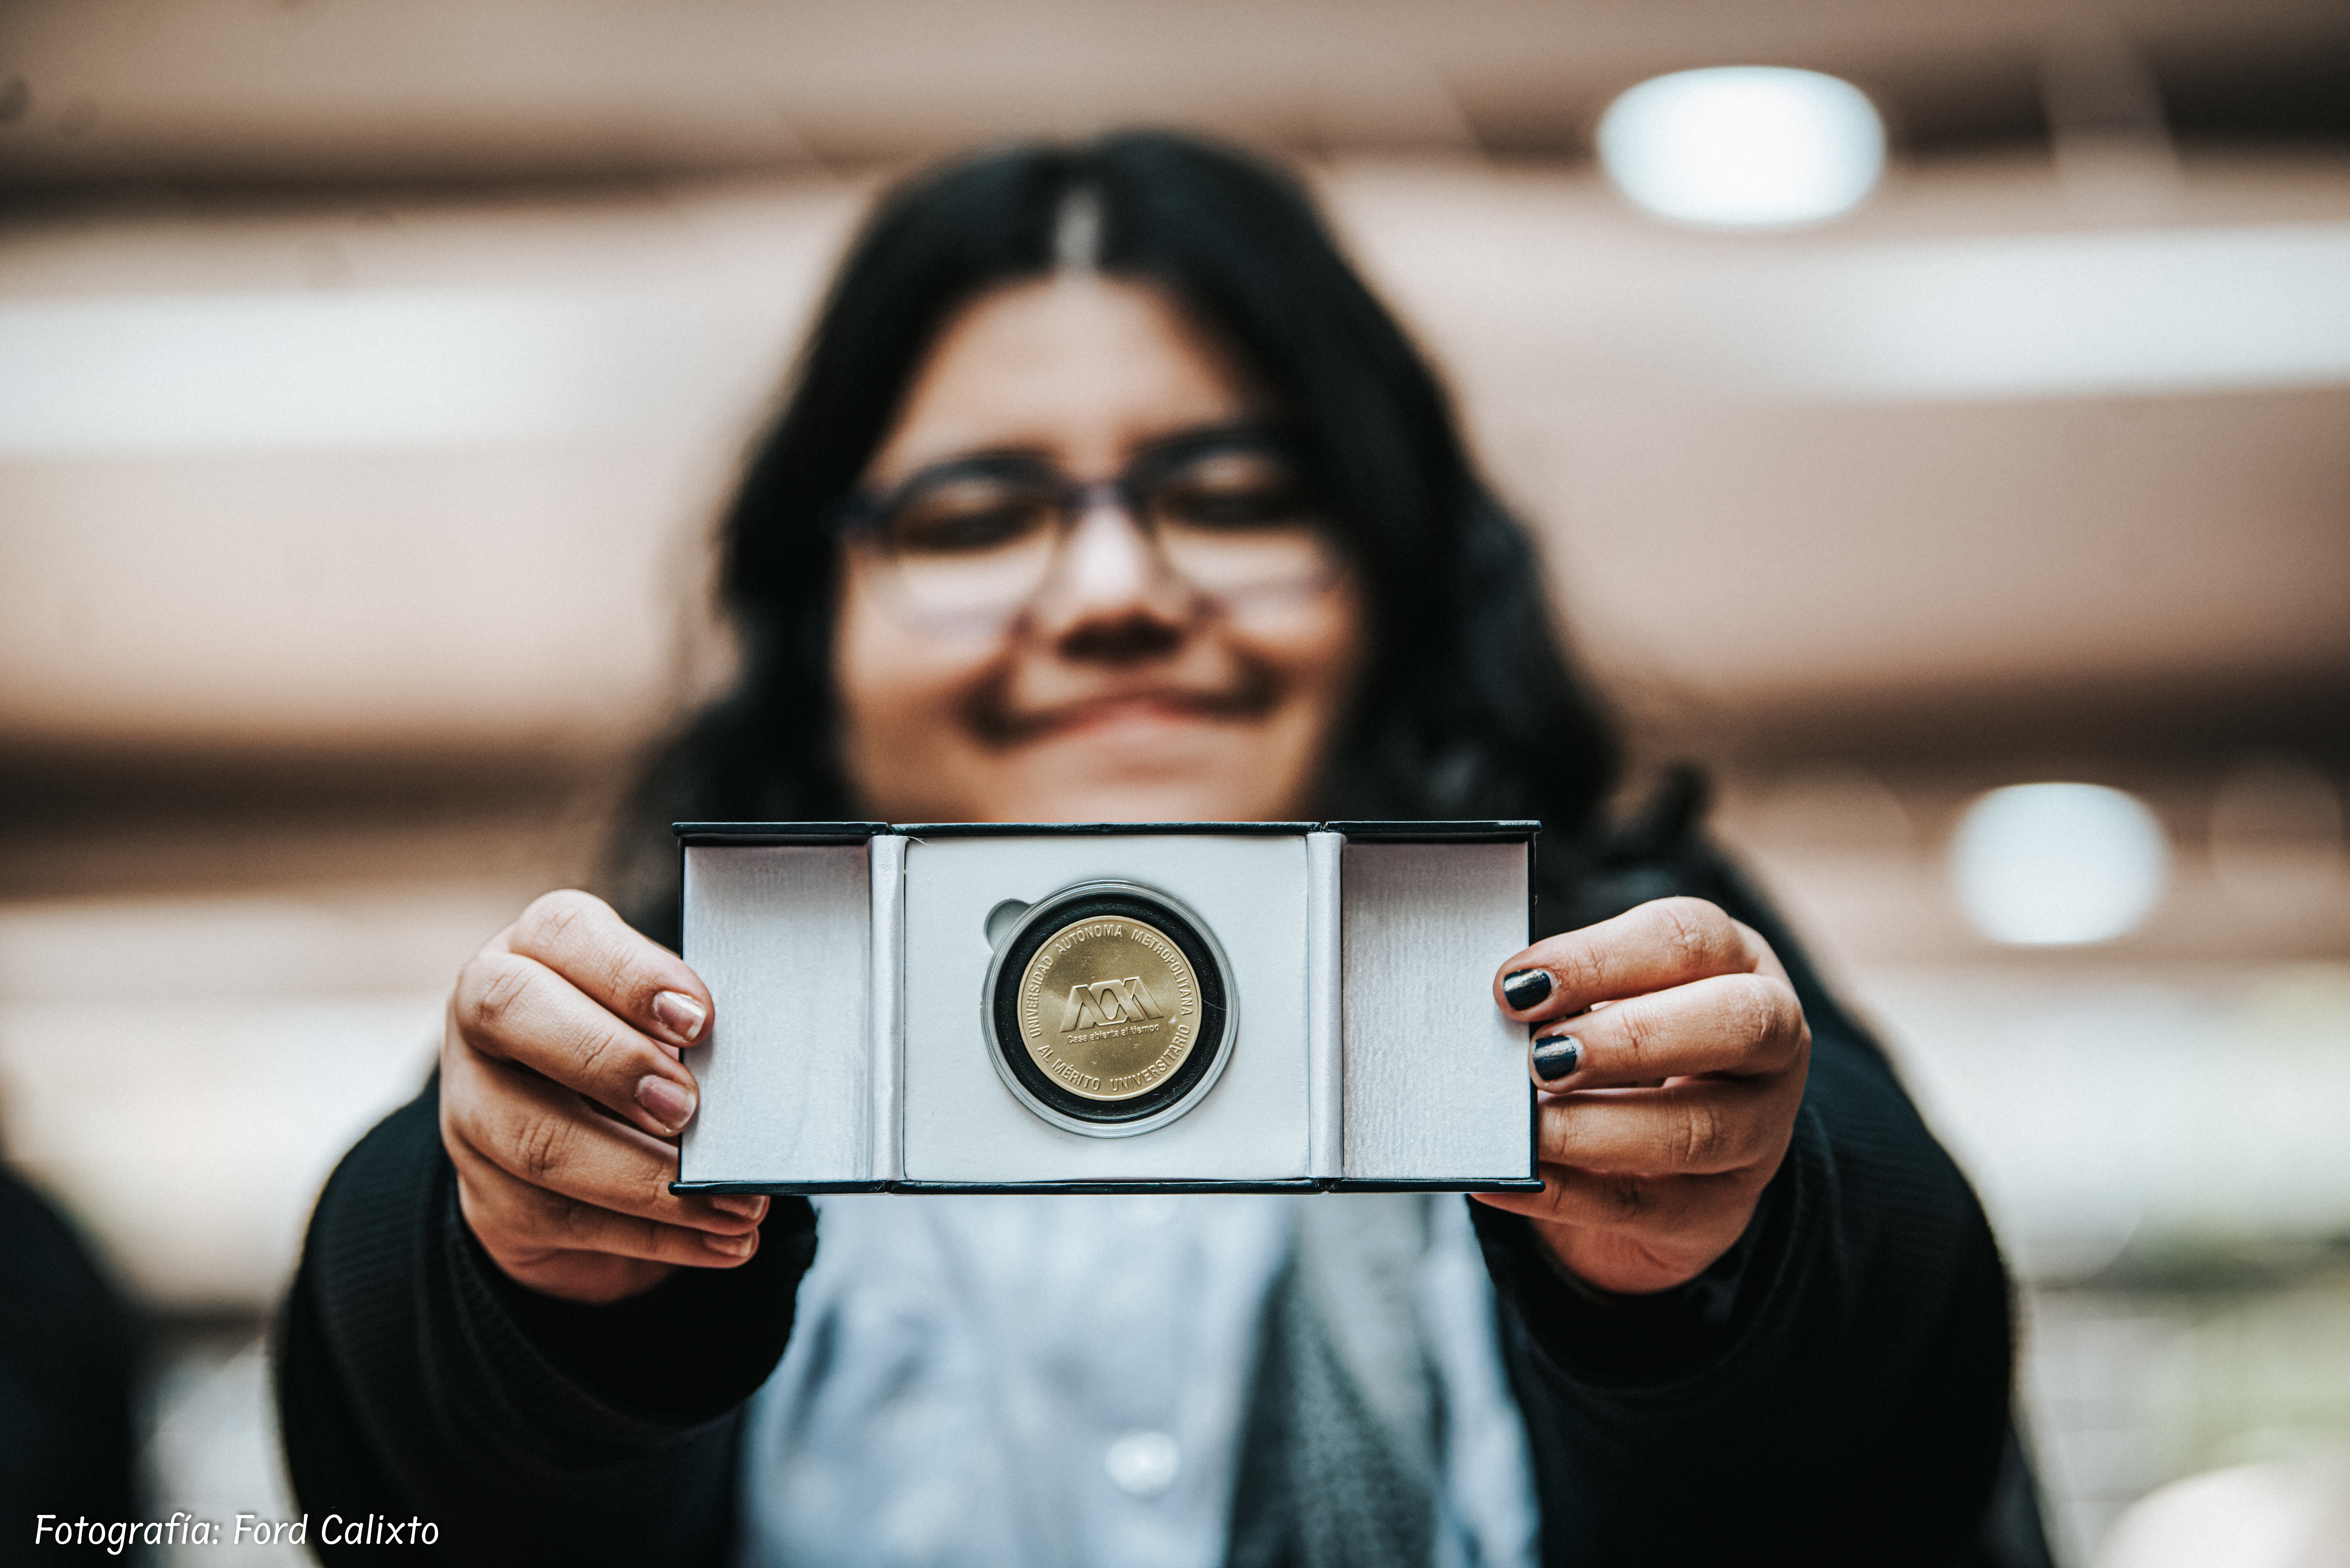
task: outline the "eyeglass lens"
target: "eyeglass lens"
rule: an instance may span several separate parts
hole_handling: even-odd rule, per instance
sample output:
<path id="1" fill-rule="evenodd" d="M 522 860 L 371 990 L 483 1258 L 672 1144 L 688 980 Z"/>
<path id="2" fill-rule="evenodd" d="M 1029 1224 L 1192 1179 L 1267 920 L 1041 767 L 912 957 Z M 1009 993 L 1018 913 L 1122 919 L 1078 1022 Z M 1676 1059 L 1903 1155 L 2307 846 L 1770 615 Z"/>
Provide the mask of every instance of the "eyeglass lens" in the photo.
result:
<path id="1" fill-rule="evenodd" d="M 1014 616 L 1045 586 L 1081 492 L 1044 464 L 1005 463 L 966 466 L 910 485 L 879 518 L 876 540 L 909 607 L 925 615 L 959 619 Z M 1155 541 L 1169 568 L 1196 590 L 1226 600 L 1295 592 L 1325 583 L 1335 564 L 1319 515 L 1293 465 L 1276 453 L 1243 447 L 1204 452 L 1125 482 L 1139 522 Z"/>

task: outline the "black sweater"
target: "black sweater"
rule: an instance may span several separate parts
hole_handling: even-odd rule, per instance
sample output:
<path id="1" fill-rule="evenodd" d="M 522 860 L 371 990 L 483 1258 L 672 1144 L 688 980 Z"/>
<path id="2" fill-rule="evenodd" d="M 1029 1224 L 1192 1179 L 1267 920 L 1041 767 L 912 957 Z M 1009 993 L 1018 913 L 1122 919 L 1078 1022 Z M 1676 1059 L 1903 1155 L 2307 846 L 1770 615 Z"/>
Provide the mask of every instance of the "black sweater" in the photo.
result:
<path id="1" fill-rule="evenodd" d="M 1471 1204 L 1500 1303 L 1503 1355 L 1531 1438 L 1545 1563 L 1584 1564 L 1771 1561 L 1872 1563 L 2032 1562 L 2044 1552 L 2010 1429 L 2010 1304 L 2000 1259 L 1974 1196 L 1918 1118 L 1882 1054 L 1828 997 L 1767 910 L 1717 861 L 1671 876 L 1763 929 L 1789 963 L 1815 1035 L 1810 1076 L 1790 1152 L 1744 1242 L 1704 1280 L 1638 1303 L 1599 1302 L 1549 1267 L 1523 1220 Z M 733 1272 L 683 1270 L 644 1297 L 600 1309 L 557 1302 L 516 1286 L 491 1262 L 458 1214 L 453 1171 L 438 1138 L 437 1085 L 374 1129 L 338 1167 L 320 1200 L 278 1335 L 278 1392 L 292 1479 L 317 1542 L 328 1516 L 432 1523 L 441 1553 L 463 1561 L 721 1563 L 732 1544 L 742 1407 L 779 1361 L 791 1331 L 794 1293 L 816 1247 L 815 1215 L 804 1199 L 777 1199 L 754 1259 Z"/>

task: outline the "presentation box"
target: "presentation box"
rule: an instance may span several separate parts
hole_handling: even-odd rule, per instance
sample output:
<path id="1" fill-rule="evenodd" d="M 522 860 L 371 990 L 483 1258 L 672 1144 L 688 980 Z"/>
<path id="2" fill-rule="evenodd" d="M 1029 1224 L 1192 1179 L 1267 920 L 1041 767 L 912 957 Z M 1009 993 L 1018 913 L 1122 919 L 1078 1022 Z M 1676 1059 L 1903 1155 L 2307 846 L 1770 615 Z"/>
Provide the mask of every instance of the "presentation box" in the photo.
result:
<path id="1" fill-rule="evenodd" d="M 683 1055 L 701 1085 L 700 1109 L 681 1140 L 681 1192 L 1537 1189 L 1526 1036 L 1492 1001 L 1494 970 L 1529 941 L 1533 821 L 1056 825 L 682 824 L 684 956 L 712 990 L 717 1009 L 708 1037 Z"/>

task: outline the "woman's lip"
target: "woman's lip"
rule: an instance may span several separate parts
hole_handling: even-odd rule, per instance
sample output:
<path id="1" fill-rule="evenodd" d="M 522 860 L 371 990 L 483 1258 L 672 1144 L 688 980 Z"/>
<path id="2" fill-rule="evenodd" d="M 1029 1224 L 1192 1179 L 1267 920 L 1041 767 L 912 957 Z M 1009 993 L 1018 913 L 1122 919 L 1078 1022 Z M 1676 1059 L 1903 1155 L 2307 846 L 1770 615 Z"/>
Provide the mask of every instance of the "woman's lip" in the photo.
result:
<path id="1" fill-rule="evenodd" d="M 1071 734 L 1130 723 L 1195 723 L 1234 713 L 1246 705 L 1232 693 L 1151 692 L 1096 699 L 1031 712 L 1009 715 L 1013 727 L 1024 738 Z"/>
<path id="2" fill-rule="evenodd" d="M 1007 664 L 972 691 L 963 714 L 972 732 L 987 743 L 1004 747 L 1128 725 L 1140 729 L 1178 727 L 1264 718 L 1279 704 L 1283 686 L 1271 671 L 1252 659 L 1235 659 L 1231 680 L 1184 681 L 1170 671 L 1124 683 L 1104 671 L 1086 671 L 1097 680 L 1066 680 L 1058 670 L 1037 672 L 1046 690 L 1033 690 L 1034 681 L 1014 680 L 1019 672 Z M 1030 701 L 1016 701 L 1014 691 L 1030 685 Z"/>

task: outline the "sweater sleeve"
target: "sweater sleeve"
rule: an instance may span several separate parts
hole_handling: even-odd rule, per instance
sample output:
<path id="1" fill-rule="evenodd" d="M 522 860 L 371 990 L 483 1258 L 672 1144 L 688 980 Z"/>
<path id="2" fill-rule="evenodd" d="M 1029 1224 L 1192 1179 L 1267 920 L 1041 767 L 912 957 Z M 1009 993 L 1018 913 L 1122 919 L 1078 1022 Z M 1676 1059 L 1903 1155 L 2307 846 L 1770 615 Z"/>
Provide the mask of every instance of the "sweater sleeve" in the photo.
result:
<path id="1" fill-rule="evenodd" d="M 1814 1037 L 1809 1075 L 1789 1151 L 1741 1243 L 1703 1277 L 1658 1297 L 1607 1300 L 1569 1282 L 1523 1219 L 1476 1203 L 1471 1208 L 1499 1300 L 1501 1345 L 1533 1447 L 1545 1563 L 1667 1564 L 1773 1559 L 1817 1563 L 2045 1562 L 2036 1527 L 2013 1532 L 2014 1550 L 1988 1548 L 1993 1492 L 2031 1512 L 2029 1476 L 2013 1447 L 2010 1412 L 2012 1350 L 2008 1279 L 1985 1218 L 1970 1187 L 1919 1117 L 1881 1048 L 1825 987 L 1791 931 L 1737 867 L 1693 830 L 1703 792 L 1687 780 L 1680 795 L 1650 813 L 1616 859 L 1544 896 L 1544 932 L 1585 924 L 1669 892 L 1706 897 L 1763 933 L 1787 968 Z"/>
<path id="2" fill-rule="evenodd" d="M 1478 1205 L 1476 1222 L 1501 1302 L 1503 1351 L 1525 1417 L 1534 1460 L 1545 1563 L 1650 1564 L 1745 1560 L 1764 1542 L 1786 1560 L 1817 1563 L 1963 1562 L 1976 1548 L 2008 1435 L 2012 1345 L 2006 1279 L 1983 1215 L 1965 1182 L 1927 1131 L 1880 1055 L 1866 1042 L 1816 1031 L 1812 1072 L 1792 1145 L 1717 1313 L 1674 1301 L 1620 1309 L 1573 1288 L 1549 1262 L 1523 1220 Z"/>
<path id="3" fill-rule="evenodd" d="M 605 1308 L 562 1303 L 519 1287 L 488 1259 L 458 1211 L 454 1172 L 439 1137 L 437 1083 L 379 1126 L 343 1159 L 321 1196 L 276 1335 L 276 1397 L 291 1478 L 316 1549 L 331 1557 L 343 1531 L 373 1518 L 423 1534 L 451 1561 L 720 1563 L 733 1533 L 741 1406 L 772 1371 L 790 1334 L 795 1291 L 814 1253 L 814 1213 L 804 1199 L 776 1200 L 753 1261 L 733 1271 L 682 1270 L 642 1297 Z"/>

